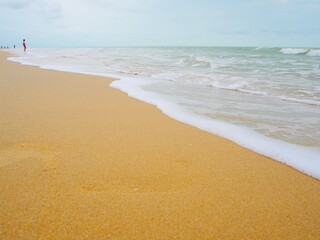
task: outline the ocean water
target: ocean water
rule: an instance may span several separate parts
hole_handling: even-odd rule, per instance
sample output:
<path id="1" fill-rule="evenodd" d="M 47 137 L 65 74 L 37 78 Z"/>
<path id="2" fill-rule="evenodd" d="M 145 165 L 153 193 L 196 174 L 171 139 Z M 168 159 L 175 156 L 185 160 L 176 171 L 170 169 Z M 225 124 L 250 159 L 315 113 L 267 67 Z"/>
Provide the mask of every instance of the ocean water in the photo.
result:
<path id="1" fill-rule="evenodd" d="M 27 53 L 23 53 L 20 48 L 12 52 L 18 55 L 10 60 L 49 69 L 112 77 L 120 79 L 111 83 L 111 87 L 117 88 L 140 100 L 156 105 L 161 111 L 175 119 L 209 132 L 229 139 L 244 147 L 290 166 L 315 178 L 320 179 L 320 49 L 294 48 L 190 47 L 147 47 L 123 48 L 76 48 L 54 49 L 29 49 Z"/>

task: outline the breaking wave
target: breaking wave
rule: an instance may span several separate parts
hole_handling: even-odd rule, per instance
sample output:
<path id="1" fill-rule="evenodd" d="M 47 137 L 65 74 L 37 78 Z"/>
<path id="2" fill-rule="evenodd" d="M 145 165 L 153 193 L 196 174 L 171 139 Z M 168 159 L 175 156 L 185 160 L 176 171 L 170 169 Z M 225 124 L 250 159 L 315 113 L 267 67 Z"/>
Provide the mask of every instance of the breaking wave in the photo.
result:
<path id="1" fill-rule="evenodd" d="M 314 49 L 310 50 L 307 54 L 309 56 L 316 57 L 320 57 L 320 49 Z"/>
<path id="2" fill-rule="evenodd" d="M 280 51 L 281 53 L 289 55 L 305 55 L 313 57 L 320 57 L 320 49 L 315 49 L 297 48 L 282 48 Z"/>
<path id="3" fill-rule="evenodd" d="M 308 52 L 309 50 L 310 49 L 300 48 L 284 48 L 280 50 L 281 53 L 286 54 L 304 54 Z"/>
<path id="4" fill-rule="evenodd" d="M 195 58 L 183 58 L 176 62 L 175 65 L 183 67 L 187 67 L 200 68 L 210 68 L 211 66 L 211 64 L 209 62 L 201 60 L 199 60 Z"/>

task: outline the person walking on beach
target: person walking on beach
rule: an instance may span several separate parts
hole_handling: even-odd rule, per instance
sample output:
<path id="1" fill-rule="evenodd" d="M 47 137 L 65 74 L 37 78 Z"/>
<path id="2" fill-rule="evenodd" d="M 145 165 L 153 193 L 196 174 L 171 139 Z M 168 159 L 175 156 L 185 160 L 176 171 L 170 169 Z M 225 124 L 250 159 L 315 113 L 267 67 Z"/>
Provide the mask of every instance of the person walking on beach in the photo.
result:
<path id="1" fill-rule="evenodd" d="M 26 43 L 24 38 L 23 41 L 24 53 L 26 50 Z"/>

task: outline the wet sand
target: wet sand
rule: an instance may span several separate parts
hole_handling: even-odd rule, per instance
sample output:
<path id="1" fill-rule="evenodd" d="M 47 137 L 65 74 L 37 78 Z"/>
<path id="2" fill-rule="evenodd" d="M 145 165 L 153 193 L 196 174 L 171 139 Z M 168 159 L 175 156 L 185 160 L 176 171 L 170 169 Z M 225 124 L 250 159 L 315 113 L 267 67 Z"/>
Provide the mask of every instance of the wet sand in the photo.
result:
<path id="1" fill-rule="evenodd" d="M 171 119 L 152 106 L 128 97 L 123 92 L 107 87 L 113 79 L 44 70 L 7 61 L 8 53 L 0 51 L 0 239 L 320 239 L 320 182 L 293 169 L 245 149 L 225 139 L 217 137 Z"/>

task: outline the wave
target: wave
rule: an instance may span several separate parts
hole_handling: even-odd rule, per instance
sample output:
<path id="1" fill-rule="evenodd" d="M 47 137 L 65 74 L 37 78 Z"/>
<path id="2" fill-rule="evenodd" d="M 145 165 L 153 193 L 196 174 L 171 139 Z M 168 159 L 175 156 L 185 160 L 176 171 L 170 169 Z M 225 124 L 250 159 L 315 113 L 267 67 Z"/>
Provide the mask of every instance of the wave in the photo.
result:
<path id="1" fill-rule="evenodd" d="M 316 57 L 320 57 L 320 49 L 314 49 L 310 50 L 307 54 L 309 56 Z"/>
<path id="2" fill-rule="evenodd" d="M 241 91 L 243 87 L 248 85 L 248 82 L 246 81 L 242 81 L 231 83 L 227 85 L 224 85 L 219 82 L 220 81 L 215 81 L 213 82 L 212 82 L 211 86 L 217 88 L 221 89 L 230 90 Z"/>
<path id="3" fill-rule="evenodd" d="M 194 58 L 183 58 L 176 62 L 175 65 L 183 67 L 187 67 L 202 68 L 210 68 L 211 66 L 211 64 L 209 62 L 201 60 L 198 60 Z"/>
<path id="4" fill-rule="evenodd" d="M 143 87 L 149 84 L 149 78 L 144 81 L 139 68 L 139 79 L 134 77 L 130 78 L 124 77 L 122 73 L 112 75 L 110 72 L 114 73 L 123 68 L 119 66 L 103 66 L 103 69 L 87 66 L 88 58 L 83 58 L 86 67 L 73 62 L 70 67 L 66 64 L 58 66 L 52 66 L 52 57 L 50 61 L 42 61 L 38 64 L 33 62 L 30 55 L 28 57 L 12 58 L 10 60 L 26 64 L 39 66 L 46 69 L 51 69 L 60 71 L 75 72 L 86 74 L 116 78 L 121 80 L 113 82 L 111 86 L 119 89 L 138 99 L 154 104 L 166 114 L 177 120 L 181 121 L 207 131 L 232 140 L 240 145 L 263 155 L 268 156 L 278 161 L 288 165 L 320 180 L 319 148 L 312 148 L 295 145 L 261 135 L 253 130 L 222 122 L 199 115 L 195 115 L 179 105 L 165 99 L 159 95 L 144 90 Z M 190 76 L 190 72 L 193 73 L 196 69 L 198 74 L 204 70 L 198 62 L 203 62 L 204 66 L 209 66 L 205 62 L 210 61 L 197 57 L 193 56 L 182 58 L 180 54 L 180 59 L 179 63 L 188 67 L 187 72 L 183 72 L 186 69 L 180 69 L 176 72 L 163 68 L 159 71 L 166 75 L 168 79 L 178 78 L 185 81 L 189 80 L 187 76 L 198 81 L 203 79 L 200 74 Z M 294 102 L 302 102 L 298 99 L 295 99 L 283 96 L 273 96 L 269 93 L 265 92 L 254 91 L 251 87 L 251 82 L 244 78 L 228 79 L 233 81 L 227 83 L 222 81 L 226 76 L 220 76 L 221 80 L 215 82 L 212 87 L 242 92 L 248 94 L 264 95 L 269 98 L 282 98 L 282 100 Z M 312 104 L 316 105 L 320 105 L 320 100 L 315 99 Z M 135 67 L 130 73 L 130 69 L 126 68 L 128 74 L 134 74 Z M 279 54 L 279 49 L 274 49 L 275 53 Z M 206 78 L 211 83 L 213 78 Z M 311 104 L 308 99 L 304 104 Z M 189 71 L 191 67 L 199 68 Z M 174 58 L 174 63 L 179 58 Z M 302 161 L 307 158 L 309 161 Z M 214 66 L 214 61 L 210 64 Z M 49 66 L 44 65 L 49 63 Z M 168 76 L 172 74 L 175 76 Z M 183 75 L 179 76 L 182 72 Z M 143 69 L 149 66 L 147 65 Z"/>
<path id="5" fill-rule="evenodd" d="M 175 103 L 166 101 L 159 95 L 155 93 L 144 91 L 142 87 L 151 83 L 141 79 L 121 78 L 121 80 L 117 80 L 111 83 L 110 87 L 118 89 L 128 94 L 128 96 L 132 97 L 156 106 L 159 109 L 165 114 L 176 120 L 196 127 L 207 132 L 226 138 L 238 144 L 243 147 L 251 150 L 259 154 L 270 158 L 296 169 L 301 172 L 320 180 L 320 168 L 319 149 L 310 147 L 305 147 L 296 145 L 279 140 L 264 136 L 256 132 L 245 127 L 241 127 L 228 123 L 223 122 L 192 113 Z M 308 159 L 308 161 L 303 161 L 303 159 Z"/>
<path id="6" fill-rule="evenodd" d="M 307 104 L 307 105 L 320 106 L 320 98 L 319 100 L 307 99 L 300 99 L 292 97 L 280 96 L 276 96 L 269 93 L 268 92 L 260 91 L 246 89 L 242 88 L 249 85 L 246 81 L 241 81 L 236 83 L 232 83 L 228 85 L 224 85 L 218 82 L 219 81 L 213 81 L 210 86 L 216 88 L 224 90 L 234 91 L 243 93 L 248 94 L 263 96 L 275 98 L 280 99 L 280 100 L 294 103 Z"/>
<path id="7" fill-rule="evenodd" d="M 257 47 L 253 50 L 269 50 L 278 49 L 276 47 Z"/>
<path id="8" fill-rule="evenodd" d="M 280 51 L 281 53 L 286 54 L 304 54 L 308 52 L 309 50 L 310 49 L 300 48 L 282 48 Z"/>
<path id="9" fill-rule="evenodd" d="M 297 54 L 301 55 L 305 55 L 313 57 L 320 57 L 320 49 L 314 49 L 298 48 L 284 48 L 280 50 L 281 53 L 286 54 L 297 55 Z"/>
<path id="10" fill-rule="evenodd" d="M 280 100 L 281 98 L 281 100 L 290 102 L 299 103 L 307 104 L 309 105 L 320 106 L 320 100 L 316 101 L 318 100 L 301 99 L 293 98 L 283 97 L 279 97 Z"/>

